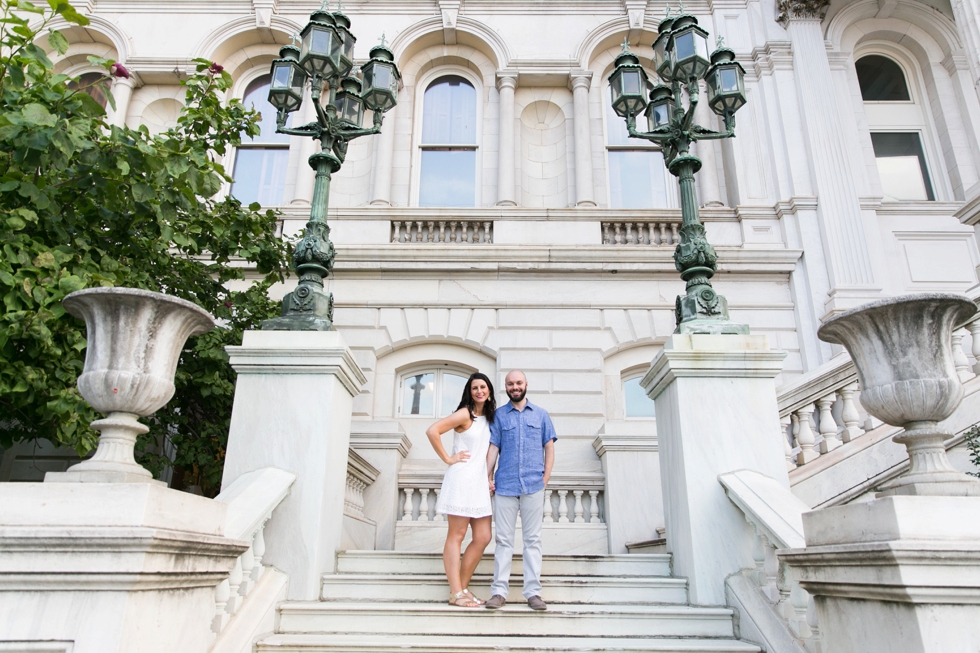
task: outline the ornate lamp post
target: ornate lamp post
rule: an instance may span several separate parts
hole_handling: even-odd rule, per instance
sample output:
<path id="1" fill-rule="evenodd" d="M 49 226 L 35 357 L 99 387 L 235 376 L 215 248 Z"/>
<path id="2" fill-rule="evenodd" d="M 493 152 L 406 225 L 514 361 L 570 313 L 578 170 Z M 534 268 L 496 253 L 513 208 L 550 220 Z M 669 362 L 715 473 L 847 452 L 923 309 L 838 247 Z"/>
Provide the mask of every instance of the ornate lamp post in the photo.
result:
<path id="1" fill-rule="evenodd" d="M 286 45 L 280 49 L 280 58 L 273 60 L 269 101 L 277 110 L 277 133 L 311 137 L 320 141 L 321 151 L 311 156 L 309 162 L 316 174 L 310 219 L 307 223 L 304 236 L 294 250 L 293 263 L 300 280 L 297 288 L 284 297 L 281 317 L 263 321 L 262 330 L 332 330 L 333 297 L 322 289 L 333 265 L 336 251 L 330 241 L 327 213 L 331 175 L 340 169 L 345 159 L 349 141 L 357 137 L 379 133 L 384 113 L 395 106 L 400 75 L 394 62 L 394 54 L 382 43 L 370 50 L 368 62 L 361 66 L 361 79 L 352 76 L 355 38 L 349 30 L 351 20 L 341 12 L 330 12 L 326 0 L 300 33 L 299 45 Z M 317 121 L 290 129 L 285 126 L 288 114 L 299 109 L 307 80 L 310 85 L 317 116 Z M 360 128 L 365 107 L 373 112 L 373 127 Z"/>
<path id="2" fill-rule="evenodd" d="M 694 176 L 703 163 L 689 152 L 694 141 L 734 137 L 734 114 L 745 102 L 744 71 L 735 58 L 735 52 L 725 47 L 719 37 L 717 50 L 708 55 L 708 33 L 700 27 L 695 17 L 684 13 L 672 18 L 668 12 L 668 17 L 659 24 L 658 37 L 654 43 L 654 69 L 663 82 L 650 88 L 646 73 L 625 39 L 615 69 L 609 78 L 612 94 L 612 105 L 617 114 L 626 119 L 630 137 L 646 139 L 661 145 L 668 170 L 679 179 L 682 214 L 679 243 L 674 254 L 675 264 L 686 284 L 686 294 L 677 297 L 675 305 L 677 331 L 681 333 L 748 333 L 748 326 L 731 322 L 729 318 L 727 300 L 713 289 L 710 280 L 716 270 L 717 255 L 706 239 L 705 230 L 700 221 Z M 706 81 L 708 102 L 713 111 L 724 119 L 725 132 L 716 132 L 692 123 L 700 95 L 699 82 L 702 78 Z M 641 113 L 646 117 L 648 131 L 637 131 L 636 120 Z M 683 100 L 686 91 L 687 109 Z"/>

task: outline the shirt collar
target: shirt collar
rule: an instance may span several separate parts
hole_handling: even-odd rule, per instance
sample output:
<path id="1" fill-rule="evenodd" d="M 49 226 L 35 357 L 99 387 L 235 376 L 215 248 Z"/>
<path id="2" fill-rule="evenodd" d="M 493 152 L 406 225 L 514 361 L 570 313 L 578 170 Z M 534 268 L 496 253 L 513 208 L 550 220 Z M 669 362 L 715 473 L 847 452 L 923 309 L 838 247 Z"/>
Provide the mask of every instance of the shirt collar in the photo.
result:
<path id="1" fill-rule="evenodd" d="M 505 407 L 508 409 L 508 412 L 518 411 L 512 402 L 508 401 Z M 535 409 L 534 405 L 528 400 L 524 409 Z"/>

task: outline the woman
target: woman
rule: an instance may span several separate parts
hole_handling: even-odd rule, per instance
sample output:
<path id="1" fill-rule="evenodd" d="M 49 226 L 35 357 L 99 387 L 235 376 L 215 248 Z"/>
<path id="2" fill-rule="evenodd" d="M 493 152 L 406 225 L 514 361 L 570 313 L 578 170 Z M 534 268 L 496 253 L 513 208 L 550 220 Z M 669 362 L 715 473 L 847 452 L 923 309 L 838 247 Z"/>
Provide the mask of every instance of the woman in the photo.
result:
<path id="1" fill-rule="evenodd" d="M 449 605 L 459 607 L 476 608 L 484 604 L 468 590 L 468 584 L 491 538 L 491 504 L 486 461 L 490 435 L 489 425 L 493 420 L 496 407 L 492 382 L 483 373 L 474 373 L 468 378 L 458 409 L 452 414 L 438 421 L 427 429 L 426 434 L 438 456 L 448 465 L 436 506 L 436 513 L 447 515 L 448 532 L 443 554 L 445 570 L 450 587 Z M 442 443 L 442 433 L 455 430 L 452 455 L 447 454 Z M 472 529 L 472 540 L 460 559 L 461 546 L 469 525 Z"/>

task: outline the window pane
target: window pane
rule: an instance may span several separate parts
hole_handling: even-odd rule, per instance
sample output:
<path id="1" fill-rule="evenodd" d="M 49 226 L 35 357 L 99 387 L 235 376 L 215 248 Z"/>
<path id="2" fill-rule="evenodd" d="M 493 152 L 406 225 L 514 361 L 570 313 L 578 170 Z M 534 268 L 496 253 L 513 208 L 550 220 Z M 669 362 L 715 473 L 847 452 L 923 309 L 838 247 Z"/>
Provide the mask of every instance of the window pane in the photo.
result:
<path id="1" fill-rule="evenodd" d="M 658 151 L 634 151 L 625 150 L 608 152 L 611 208 L 662 208 L 667 206 L 667 200 L 664 173 L 664 163 L 662 153 Z"/>
<path id="2" fill-rule="evenodd" d="M 105 90 L 109 87 L 110 81 L 104 74 L 96 72 L 82 74 L 76 80 L 72 80 L 67 83 L 67 87 L 72 90 L 84 89 L 84 92 L 94 99 L 103 108 L 107 107 L 108 101 Z"/>
<path id="3" fill-rule="evenodd" d="M 610 91 L 607 88 L 605 105 L 605 109 L 607 132 L 607 141 L 609 145 L 632 145 L 645 143 L 643 141 L 629 137 L 625 119 L 617 115 L 612 107 Z"/>
<path id="4" fill-rule="evenodd" d="M 282 201 L 289 155 L 286 148 L 239 148 L 237 152 L 234 175 L 235 180 L 231 191 L 232 195 L 246 205 L 256 201 L 263 206 L 280 206 Z"/>
<path id="5" fill-rule="evenodd" d="M 655 402 L 648 397 L 640 385 L 641 377 L 636 378 L 625 381 L 623 385 L 625 398 L 626 417 L 655 417 Z"/>
<path id="6" fill-rule="evenodd" d="M 454 412 L 457 408 L 460 402 L 467 378 L 455 374 L 443 373 L 442 378 L 442 408 L 439 417 L 447 416 Z"/>
<path id="7" fill-rule="evenodd" d="M 417 415 L 432 416 L 434 391 L 434 373 L 423 373 L 405 377 L 403 383 L 402 415 Z"/>
<path id="8" fill-rule="evenodd" d="M 862 58 L 856 62 L 855 66 L 862 94 L 863 101 L 909 101 L 910 97 L 904 74 L 900 66 L 891 59 L 877 55 L 871 55 Z"/>
<path id="9" fill-rule="evenodd" d="M 474 87 L 460 76 L 448 76 L 439 79 L 429 86 L 424 95 L 422 139 L 422 144 L 476 144 L 476 92 Z"/>
<path id="10" fill-rule="evenodd" d="M 887 200 L 934 200 L 921 142 L 917 133 L 872 133 L 871 136 L 884 195 Z"/>
<path id="11" fill-rule="evenodd" d="M 289 143 L 289 136 L 276 133 L 276 110 L 268 101 L 268 97 L 271 79 L 271 75 L 263 75 L 249 84 L 243 98 L 243 104 L 248 108 L 253 108 L 261 113 L 261 120 L 259 124 L 261 131 L 259 136 L 243 139 L 244 142 L 265 143 Z"/>
<path id="12" fill-rule="evenodd" d="M 471 207 L 475 205 L 475 170 L 476 152 L 472 150 L 425 150 L 421 156 L 420 193 L 419 206 L 426 207 L 452 206 L 457 207 Z"/>

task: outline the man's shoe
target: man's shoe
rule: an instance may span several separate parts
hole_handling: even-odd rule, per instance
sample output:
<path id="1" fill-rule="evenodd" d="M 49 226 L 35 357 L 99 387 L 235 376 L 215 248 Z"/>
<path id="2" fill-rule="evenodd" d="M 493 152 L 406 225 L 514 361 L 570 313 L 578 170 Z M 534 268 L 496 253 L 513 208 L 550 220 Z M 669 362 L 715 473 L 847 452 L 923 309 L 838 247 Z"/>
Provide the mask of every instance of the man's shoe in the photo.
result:
<path id="1" fill-rule="evenodd" d="M 504 597 L 500 595 L 495 594 L 488 600 L 486 602 L 484 606 L 486 609 L 493 610 L 499 609 L 505 605 L 506 601 Z"/>
<path id="2" fill-rule="evenodd" d="M 547 610 L 547 606 L 545 602 L 540 598 L 542 597 L 536 595 L 528 598 L 527 603 L 529 607 L 533 610 L 539 611 L 543 611 Z"/>

